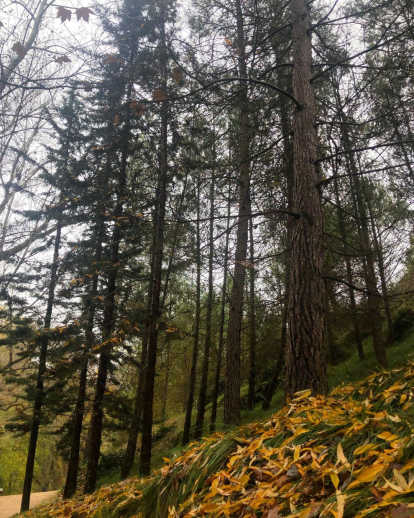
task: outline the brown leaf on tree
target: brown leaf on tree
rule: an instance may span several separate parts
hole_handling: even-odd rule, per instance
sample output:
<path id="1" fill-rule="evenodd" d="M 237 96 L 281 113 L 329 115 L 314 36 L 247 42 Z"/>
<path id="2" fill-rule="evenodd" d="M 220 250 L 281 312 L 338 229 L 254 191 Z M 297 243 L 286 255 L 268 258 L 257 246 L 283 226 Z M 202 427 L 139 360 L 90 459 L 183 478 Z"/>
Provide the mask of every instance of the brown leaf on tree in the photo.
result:
<path id="1" fill-rule="evenodd" d="M 179 83 L 183 76 L 183 72 L 181 68 L 180 67 L 176 67 L 172 69 L 172 77 L 177 84 Z"/>
<path id="2" fill-rule="evenodd" d="M 137 117 L 141 115 L 145 112 L 146 108 L 145 105 L 135 101 L 130 103 L 130 108 L 134 110 L 134 115 Z"/>
<path id="3" fill-rule="evenodd" d="M 114 124 L 117 125 L 120 123 L 120 118 L 119 114 L 116 114 L 114 118 Z"/>
<path id="4" fill-rule="evenodd" d="M 71 60 L 68 56 L 64 55 L 56 58 L 55 61 L 60 64 L 67 63 L 71 62 Z"/>
<path id="5" fill-rule="evenodd" d="M 22 57 L 24 57 L 25 56 L 27 52 L 25 48 L 20 42 L 16 42 L 12 47 L 12 50 L 17 53 Z"/>
<path id="6" fill-rule="evenodd" d="M 76 13 L 77 19 L 78 21 L 82 19 L 86 22 L 89 23 L 89 16 L 90 14 L 94 14 L 92 10 L 87 7 L 82 7 L 77 9 L 76 8 Z"/>
<path id="7" fill-rule="evenodd" d="M 88 83 L 85 83 L 84 89 L 86 92 L 90 92 L 92 91 L 92 87 L 91 83 L 87 82 Z"/>
<path id="8" fill-rule="evenodd" d="M 122 59 L 112 54 L 107 54 L 106 57 L 103 62 L 106 64 L 122 63 Z"/>
<path id="9" fill-rule="evenodd" d="M 72 12 L 68 9 L 62 6 L 59 6 L 57 9 L 57 17 L 60 18 L 62 23 L 63 23 L 67 20 L 69 21 L 71 20 Z"/>
<path id="10" fill-rule="evenodd" d="M 103 116 L 105 119 L 108 115 L 109 113 L 109 107 L 107 106 L 105 106 L 103 110 Z"/>
<path id="11" fill-rule="evenodd" d="M 153 100 L 160 101 L 166 100 L 167 98 L 167 96 L 165 90 L 161 89 L 155 89 L 153 92 Z"/>

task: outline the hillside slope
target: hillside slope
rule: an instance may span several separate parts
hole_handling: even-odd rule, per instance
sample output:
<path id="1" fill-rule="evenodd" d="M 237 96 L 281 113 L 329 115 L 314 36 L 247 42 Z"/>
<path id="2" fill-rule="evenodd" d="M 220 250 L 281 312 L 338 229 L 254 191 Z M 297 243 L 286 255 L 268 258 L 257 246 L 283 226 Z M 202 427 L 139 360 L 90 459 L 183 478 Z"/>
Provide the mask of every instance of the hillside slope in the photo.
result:
<path id="1" fill-rule="evenodd" d="M 414 361 L 406 367 L 373 374 L 361 382 L 340 387 L 334 390 L 329 397 L 312 397 L 309 391 L 296 394 L 292 401 L 265 423 L 258 423 L 224 434 L 214 434 L 202 442 L 193 444 L 177 458 L 166 461 L 165 466 L 148 480 L 131 479 L 111 486 L 105 486 L 92 495 L 67 502 L 57 502 L 29 515 L 39 517 L 108 517 L 163 518 L 205 516 L 215 517 L 224 516 L 262 517 L 273 518 L 281 516 L 308 518 L 320 516 L 349 517 L 414 517 Z"/>

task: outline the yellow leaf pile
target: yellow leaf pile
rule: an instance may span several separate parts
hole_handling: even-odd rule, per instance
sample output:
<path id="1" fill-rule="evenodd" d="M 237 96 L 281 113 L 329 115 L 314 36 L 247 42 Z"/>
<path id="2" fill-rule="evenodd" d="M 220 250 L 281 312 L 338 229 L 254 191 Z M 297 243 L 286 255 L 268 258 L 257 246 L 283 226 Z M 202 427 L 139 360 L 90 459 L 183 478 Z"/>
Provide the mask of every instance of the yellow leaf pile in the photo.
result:
<path id="1" fill-rule="evenodd" d="M 211 435 L 202 442 L 193 444 L 176 459 L 165 459 L 166 465 L 153 477 L 147 481 L 129 480 L 129 491 L 125 491 L 125 483 L 102 489 L 94 495 L 81 500 L 54 504 L 45 516 L 118 516 L 139 518 L 241 517 L 259 518 L 292 517 L 304 518 L 323 517 L 393 518 L 414 516 L 414 406 L 414 363 L 410 363 L 407 368 L 373 374 L 362 382 L 337 388 L 328 397 L 314 396 L 308 391 L 300 392 L 266 424 L 257 423 L 233 432 Z"/>

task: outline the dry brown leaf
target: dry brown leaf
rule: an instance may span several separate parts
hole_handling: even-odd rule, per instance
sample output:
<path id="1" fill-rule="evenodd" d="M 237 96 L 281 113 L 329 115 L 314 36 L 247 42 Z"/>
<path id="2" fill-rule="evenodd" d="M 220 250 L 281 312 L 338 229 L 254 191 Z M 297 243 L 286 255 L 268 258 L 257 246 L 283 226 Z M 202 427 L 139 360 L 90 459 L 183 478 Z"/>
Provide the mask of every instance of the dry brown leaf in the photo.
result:
<path id="1" fill-rule="evenodd" d="M 24 57 L 25 56 L 27 52 L 25 48 L 20 42 L 16 42 L 12 47 L 12 50 L 17 53 L 22 57 Z"/>
<path id="2" fill-rule="evenodd" d="M 166 100 L 167 99 L 167 95 L 165 91 L 165 90 L 158 88 L 153 91 L 153 100 L 160 101 Z"/>
<path id="3" fill-rule="evenodd" d="M 66 20 L 69 21 L 71 20 L 72 13 L 68 8 L 67 10 L 64 6 L 61 6 L 57 7 L 57 18 L 59 18 L 61 19 L 61 23 L 64 23 Z"/>
<path id="4" fill-rule="evenodd" d="M 94 14 L 92 10 L 87 7 L 82 7 L 77 9 L 76 8 L 76 13 L 77 19 L 78 21 L 82 19 L 88 23 L 89 23 L 89 16 L 90 14 Z"/>
<path id="5" fill-rule="evenodd" d="M 179 83 L 183 76 L 183 72 L 181 68 L 180 67 L 176 67 L 172 69 L 172 76 L 174 80 L 177 84 Z"/>

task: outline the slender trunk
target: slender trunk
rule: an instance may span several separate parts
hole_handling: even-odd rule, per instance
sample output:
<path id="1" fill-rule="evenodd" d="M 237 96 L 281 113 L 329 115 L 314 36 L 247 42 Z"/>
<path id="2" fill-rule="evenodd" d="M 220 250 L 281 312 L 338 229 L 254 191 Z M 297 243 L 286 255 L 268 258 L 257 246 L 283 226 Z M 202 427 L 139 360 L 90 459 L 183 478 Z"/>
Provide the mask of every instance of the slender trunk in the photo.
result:
<path id="1" fill-rule="evenodd" d="M 326 284 L 325 289 L 325 324 L 327 341 L 326 348 L 326 354 L 329 364 L 333 365 L 335 357 L 335 340 L 332 326 L 331 309 L 332 306 L 330 302 L 330 295 L 328 286 Z"/>
<path id="2" fill-rule="evenodd" d="M 334 183 L 335 198 L 337 209 L 337 216 L 341 238 L 344 245 L 345 261 L 346 265 L 347 279 L 349 286 L 350 307 L 352 316 L 354 331 L 355 341 L 360 361 L 366 358 L 364 353 L 360 327 L 359 317 L 356 305 L 354 289 L 352 288 L 353 284 L 353 276 L 350 258 L 348 254 L 349 250 L 347 240 L 347 236 L 345 222 L 341 206 L 341 202 L 339 194 L 337 181 L 335 178 Z"/>
<path id="3" fill-rule="evenodd" d="M 214 247 L 214 199 L 215 181 L 214 170 L 212 174 L 210 193 L 210 214 L 209 237 L 208 281 L 207 311 L 206 312 L 206 331 L 203 358 L 201 379 L 198 402 L 197 414 L 194 437 L 197 440 L 201 438 L 203 430 L 207 397 L 208 378 L 210 354 L 211 340 L 212 315 L 213 301 L 213 269 Z"/>
<path id="4" fill-rule="evenodd" d="M 168 101 L 163 101 L 161 105 L 160 168 L 157 189 L 156 232 L 157 239 L 154 254 L 154 279 L 152 295 L 151 320 L 149 331 L 147 366 L 144 389 L 144 394 L 140 464 L 140 474 L 149 476 L 151 460 L 152 442 L 153 404 L 156 366 L 158 335 L 158 322 L 160 315 L 160 303 L 164 241 L 164 236 L 168 167 L 168 148 L 167 144 L 168 124 Z M 163 89 L 167 93 L 167 58 L 165 54 L 166 43 L 165 28 L 165 20 L 161 18 L 161 74 L 163 81 Z"/>
<path id="5" fill-rule="evenodd" d="M 164 422 L 166 419 L 166 412 L 168 392 L 169 381 L 170 369 L 170 357 L 171 347 L 170 338 L 168 334 L 167 339 L 167 343 L 166 366 L 166 371 L 164 380 L 163 395 L 163 400 L 161 414 L 161 420 Z"/>
<path id="6" fill-rule="evenodd" d="M 350 178 L 355 194 L 362 239 L 361 245 L 365 255 L 366 261 L 366 266 L 365 273 L 366 279 L 368 312 L 372 325 L 373 341 L 375 356 L 380 366 L 386 367 L 387 363 L 386 352 L 382 336 L 380 304 L 381 297 L 378 291 L 375 269 L 374 257 L 369 234 L 367 210 L 363 195 L 360 177 L 358 175 L 358 169 L 356 163 L 354 153 L 350 153 L 345 156 L 347 156 L 347 164 L 352 175 Z M 352 150 L 352 145 L 346 124 L 340 126 L 345 150 Z M 341 106 L 341 114 L 344 119 L 344 117 Z"/>
<path id="7" fill-rule="evenodd" d="M 284 282 L 285 290 L 282 309 L 280 347 L 278 354 L 277 361 L 273 369 L 272 376 L 266 391 L 262 405 L 263 410 L 269 409 L 283 368 L 283 364 L 287 345 L 287 331 L 289 307 L 290 296 L 291 254 L 290 250 L 286 252 L 284 264 L 285 271 Z M 283 156 L 287 187 L 287 210 L 293 210 L 293 191 L 294 181 L 293 158 L 293 148 L 291 135 L 291 126 L 289 118 L 288 104 L 286 99 L 283 95 L 280 100 L 280 112 L 284 151 Z M 285 246 L 290 248 L 292 236 L 292 226 L 293 220 L 289 218 L 286 224 L 286 239 Z M 277 74 L 279 82 L 283 87 L 288 88 L 286 84 L 288 78 L 285 71 L 279 68 Z"/>
<path id="8" fill-rule="evenodd" d="M 63 495 L 64 498 L 70 498 L 76 491 L 79 465 L 80 445 L 83 424 L 85 403 L 87 384 L 88 362 L 88 355 L 93 346 L 95 340 L 95 336 L 93 330 L 95 320 L 96 304 L 96 299 L 98 291 L 98 280 L 99 276 L 97 266 L 101 262 L 102 254 L 102 244 L 105 232 L 104 218 L 103 218 L 105 199 L 103 195 L 98 208 L 97 235 L 95 249 L 94 260 L 92 266 L 93 275 L 87 301 L 86 316 L 87 321 L 86 326 L 86 349 L 83 354 L 79 376 L 78 394 L 73 417 L 73 429 L 70 456 L 69 460 L 66 480 Z M 101 192 L 106 194 L 108 179 L 108 167 L 103 179 Z"/>
<path id="9" fill-rule="evenodd" d="M 128 437 L 128 441 L 125 453 L 121 470 L 121 480 L 127 478 L 133 466 L 137 444 L 139 431 L 141 426 L 141 420 L 143 404 L 143 394 L 145 381 L 149 331 L 150 321 L 148 317 L 145 323 L 142 339 L 142 345 L 139 371 L 135 397 L 133 415 Z M 151 278 L 147 302 L 148 314 L 150 313 L 151 308 L 152 290 L 153 268 L 151 268 Z"/>
<path id="10" fill-rule="evenodd" d="M 29 511 L 31 490 L 33 477 L 35 457 L 41 417 L 42 406 L 44 399 L 44 378 L 47 368 L 47 356 L 49 339 L 48 335 L 50 327 L 55 295 L 55 290 L 57 279 L 59 252 L 61 240 L 62 214 L 60 214 L 57 223 L 53 260 L 49 284 L 47 306 L 44 321 L 44 329 L 39 341 L 40 349 L 38 369 L 36 388 L 28 451 L 25 472 L 21 505 L 21 512 Z"/>
<path id="11" fill-rule="evenodd" d="M 248 220 L 251 212 L 250 193 L 250 163 L 249 104 L 247 87 L 243 87 L 240 94 L 239 166 L 238 182 L 239 186 L 239 209 L 236 238 L 235 263 L 233 275 L 233 283 L 230 301 L 229 318 L 227 337 L 226 366 L 224 407 L 224 422 L 229 425 L 241 423 L 241 402 L 240 398 L 241 376 L 240 368 L 241 358 L 241 330 L 243 318 L 244 287 L 246 274 L 246 267 L 242 264 L 246 261 L 248 242 Z M 243 14 L 240 0 L 235 1 L 237 24 L 237 39 L 239 75 L 242 79 L 247 77 Z"/>
<path id="12" fill-rule="evenodd" d="M 286 355 L 285 391 L 288 395 L 304 389 L 311 389 L 318 394 L 326 394 L 328 390 L 324 349 L 324 297 L 323 266 L 323 218 L 321 196 L 317 186 L 319 175 L 315 164 L 318 154 L 318 143 L 316 127 L 316 108 L 314 88 L 311 82 L 312 72 L 312 54 L 310 4 L 304 0 L 291 0 L 292 28 L 293 86 L 293 95 L 301 105 L 301 109 L 295 109 L 293 121 L 294 169 L 294 211 L 303 216 L 293 221 L 292 238 L 292 257 L 291 292 L 289 314 L 289 337 Z"/>
<path id="13" fill-rule="evenodd" d="M 374 215 L 373 214 L 370 200 L 366 197 L 367 204 L 371 223 L 372 233 L 376 250 L 376 252 L 380 277 L 385 311 L 387 322 L 387 346 L 392 346 L 394 342 L 394 336 L 392 316 L 389 300 L 383 255 L 382 248 L 377 232 Z"/>
<path id="14" fill-rule="evenodd" d="M 250 249 L 250 261 L 252 264 L 250 271 L 249 281 L 249 317 L 250 321 L 249 336 L 249 358 L 248 401 L 247 405 L 249 410 L 253 410 L 255 403 L 255 392 L 256 370 L 256 325 L 255 302 L 255 281 L 254 258 L 254 244 L 253 221 L 251 218 L 249 227 Z"/>
<path id="15" fill-rule="evenodd" d="M 220 319 L 219 336 L 217 358 L 214 385 L 211 416 L 210 421 L 210 431 L 211 433 L 215 431 L 215 427 L 217 415 L 217 409 L 220 383 L 220 379 L 224 340 L 225 310 L 226 306 L 227 292 L 228 259 L 229 241 L 230 212 L 231 210 L 231 189 L 229 184 L 227 216 L 227 228 L 224 255 L 223 282 L 221 291 L 222 293 L 221 304 Z"/>
<path id="16" fill-rule="evenodd" d="M 188 399 L 187 402 L 185 419 L 183 432 L 182 443 L 184 445 L 188 443 L 190 439 L 192 413 L 194 402 L 196 378 L 199 343 L 200 314 L 201 306 L 200 300 L 201 298 L 201 267 L 200 244 L 200 179 L 198 179 L 197 190 L 197 212 L 196 235 L 196 301 L 194 329 L 194 337 L 192 355 L 192 360 L 190 373 Z"/>
<path id="17" fill-rule="evenodd" d="M 85 494 L 93 492 L 96 486 L 100 453 L 104 412 L 103 407 L 108 371 L 111 361 L 113 330 L 115 322 L 116 304 L 115 296 L 119 269 L 119 250 L 123 232 L 123 213 L 126 189 L 127 167 L 130 126 L 130 112 L 128 110 L 124 128 L 124 141 L 122 149 L 116 204 L 114 212 L 115 223 L 113 229 L 110 246 L 110 262 L 107 275 L 107 294 L 104 300 L 104 312 L 102 328 L 102 345 L 99 351 L 100 355 L 99 359 L 98 370 L 90 427 L 90 445 L 84 489 Z M 130 76 L 126 92 L 126 98 L 130 100 L 132 91 L 132 76 Z M 130 69 L 132 73 L 136 50 L 132 48 L 130 54 Z"/>

